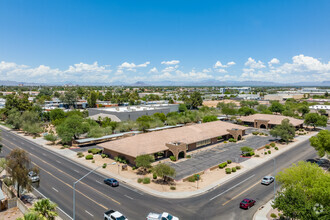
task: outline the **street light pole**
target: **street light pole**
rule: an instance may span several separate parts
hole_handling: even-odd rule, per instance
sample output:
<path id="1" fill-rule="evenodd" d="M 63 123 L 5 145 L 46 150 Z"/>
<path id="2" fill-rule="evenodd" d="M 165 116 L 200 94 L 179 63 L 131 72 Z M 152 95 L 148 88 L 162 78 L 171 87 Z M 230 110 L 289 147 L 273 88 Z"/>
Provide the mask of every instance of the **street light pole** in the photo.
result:
<path id="1" fill-rule="evenodd" d="M 275 201 L 276 189 L 276 177 L 275 179 L 276 171 L 276 162 L 275 158 L 271 158 L 274 160 L 274 199 Z"/>
<path id="2" fill-rule="evenodd" d="M 86 177 L 87 176 L 102 166 L 98 166 L 100 167 L 97 167 L 86 174 L 75 182 L 73 184 L 73 220 L 75 220 L 75 205 L 76 207 L 75 202 L 75 192 L 76 184 Z"/>

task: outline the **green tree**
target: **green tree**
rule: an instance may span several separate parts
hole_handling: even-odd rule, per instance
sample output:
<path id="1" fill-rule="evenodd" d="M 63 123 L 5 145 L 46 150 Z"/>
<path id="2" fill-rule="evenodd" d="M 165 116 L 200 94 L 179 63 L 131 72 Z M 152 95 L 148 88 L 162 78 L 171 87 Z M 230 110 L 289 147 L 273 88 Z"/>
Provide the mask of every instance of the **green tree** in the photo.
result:
<path id="1" fill-rule="evenodd" d="M 179 112 L 186 112 L 188 110 L 186 105 L 184 104 L 179 104 L 179 108 L 178 106 Z"/>
<path id="2" fill-rule="evenodd" d="M 25 213 L 23 217 L 24 218 L 17 218 L 17 220 L 47 220 L 44 218 L 37 217 L 39 216 L 34 212 L 27 212 L 29 213 Z"/>
<path id="3" fill-rule="evenodd" d="M 21 113 L 15 108 L 13 109 L 12 109 L 8 112 L 8 116 L 6 122 L 11 125 L 12 125 L 14 129 L 20 129 L 22 125 L 21 120 Z"/>
<path id="4" fill-rule="evenodd" d="M 279 172 L 275 179 L 281 184 L 281 189 L 277 194 L 273 206 L 282 212 L 284 216 L 294 219 L 308 220 L 329 219 L 330 211 L 330 174 L 324 171 L 319 167 L 317 165 L 301 161 L 291 167 Z M 324 207 L 318 213 L 316 208 L 320 206 Z"/>
<path id="5" fill-rule="evenodd" d="M 6 158 L 7 162 L 7 166 L 6 169 L 13 182 L 17 184 L 16 185 L 17 197 L 21 197 L 20 196 L 21 189 L 25 189 L 28 191 L 32 190 L 31 189 L 31 181 L 28 176 L 28 172 L 30 171 L 31 163 L 28 153 L 22 149 L 16 148 L 15 150 L 14 148 Z M 34 166 L 34 170 L 38 173 L 38 169 Z"/>
<path id="6" fill-rule="evenodd" d="M 276 101 L 274 101 L 269 108 L 270 111 L 273 112 L 278 113 L 282 113 L 285 109 L 283 105 Z"/>
<path id="7" fill-rule="evenodd" d="M 50 220 L 54 220 L 56 216 L 58 216 L 56 209 L 57 205 L 49 200 L 48 198 L 44 198 L 46 199 L 41 199 L 34 203 L 34 207 L 32 209 L 39 217 L 44 218 Z"/>
<path id="8" fill-rule="evenodd" d="M 295 134 L 295 127 L 290 123 L 289 119 L 283 119 L 280 125 L 276 125 L 270 132 L 271 135 L 275 137 L 279 137 L 284 141 L 287 143 L 294 138 Z"/>
<path id="9" fill-rule="evenodd" d="M 241 147 L 240 149 L 242 152 L 243 155 L 245 152 L 252 152 L 253 150 L 253 148 L 246 146 Z"/>
<path id="10" fill-rule="evenodd" d="M 50 111 L 50 119 L 54 125 L 55 120 L 56 121 L 58 122 L 61 121 L 66 118 L 65 112 L 61 109 L 54 109 Z"/>
<path id="11" fill-rule="evenodd" d="M 196 92 L 193 92 L 190 96 L 191 104 L 191 108 L 196 109 L 197 109 L 198 106 L 202 106 L 203 102 L 203 101 L 202 97 L 200 93 L 195 91 Z"/>
<path id="12" fill-rule="evenodd" d="M 65 92 L 65 94 L 60 96 L 60 100 L 64 103 L 70 106 L 70 107 L 75 105 L 75 102 L 76 104 L 78 98 L 78 94 L 73 90 L 68 90 L 70 91 Z"/>
<path id="13" fill-rule="evenodd" d="M 145 169 L 152 168 L 151 163 L 155 161 L 155 159 L 152 155 L 148 155 L 147 154 L 143 155 L 137 156 L 135 162 L 137 167 L 140 167 L 144 169 L 145 172 L 147 170 Z"/>
<path id="14" fill-rule="evenodd" d="M 313 126 L 315 131 L 315 127 L 317 126 L 320 126 L 325 127 L 327 124 L 327 117 L 322 115 L 322 116 L 317 113 L 309 113 L 305 115 L 305 118 L 304 123 L 307 125 Z"/>
<path id="15" fill-rule="evenodd" d="M 205 117 L 204 115 L 202 122 L 203 120 L 203 123 L 209 122 L 216 121 L 218 120 L 216 115 L 206 115 Z"/>
<path id="16" fill-rule="evenodd" d="M 303 105 L 298 108 L 298 112 L 302 114 L 302 116 L 303 116 L 308 113 L 310 112 L 309 106 L 307 105 Z"/>
<path id="17" fill-rule="evenodd" d="M 154 117 L 162 121 L 163 122 L 167 121 L 166 120 L 166 117 L 164 113 L 162 113 L 156 112 L 158 113 L 154 113 L 153 116 Z"/>
<path id="18" fill-rule="evenodd" d="M 242 108 L 238 109 L 238 114 L 240 115 L 247 116 L 253 114 L 255 114 L 255 110 L 246 106 L 243 106 L 245 107 L 240 107 Z"/>
<path id="19" fill-rule="evenodd" d="M 44 136 L 44 139 L 48 141 L 52 142 L 53 146 L 55 143 L 58 139 L 58 137 L 56 135 L 52 134 L 48 134 Z"/>
<path id="20" fill-rule="evenodd" d="M 108 91 L 107 91 L 104 97 L 104 100 L 107 101 L 111 101 L 112 97 L 113 99 L 112 92 Z"/>
<path id="21" fill-rule="evenodd" d="M 71 139 L 77 139 L 80 135 L 88 132 L 89 130 L 89 125 L 87 122 L 86 123 L 82 117 L 74 114 L 66 118 L 64 122 L 57 126 L 56 129 L 58 135 L 61 139 L 63 143 L 69 143 L 73 140 Z"/>
<path id="22" fill-rule="evenodd" d="M 164 182 L 166 182 L 166 178 L 169 177 L 175 177 L 176 173 L 175 169 L 168 165 L 163 163 L 160 163 L 153 167 L 153 173 L 154 173 L 159 177 L 163 178 Z"/>
<path id="23" fill-rule="evenodd" d="M 229 115 L 235 115 L 237 114 L 236 105 L 232 103 L 227 103 L 229 104 L 226 104 L 222 107 L 221 112 L 226 115 L 227 118 L 228 116 Z"/>
<path id="24" fill-rule="evenodd" d="M 98 93 L 94 91 L 91 91 L 90 94 L 87 99 L 88 105 L 89 108 L 93 108 L 96 107 L 96 102 L 98 98 Z"/>
<path id="25" fill-rule="evenodd" d="M 311 146 L 313 146 L 321 157 L 322 157 L 326 154 L 329 155 L 330 151 L 330 131 L 328 130 L 321 130 L 317 135 L 312 137 L 309 139 L 310 141 Z"/>

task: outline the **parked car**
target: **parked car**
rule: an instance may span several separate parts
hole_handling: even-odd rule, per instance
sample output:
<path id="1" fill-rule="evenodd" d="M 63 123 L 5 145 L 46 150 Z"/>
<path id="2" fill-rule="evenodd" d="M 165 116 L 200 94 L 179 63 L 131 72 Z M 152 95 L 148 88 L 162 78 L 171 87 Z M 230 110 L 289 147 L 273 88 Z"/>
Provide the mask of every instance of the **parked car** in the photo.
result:
<path id="1" fill-rule="evenodd" d="M 273 176 L 267 176 L 263 177 L 263 178 L 261 182 L 261 184 L 268 185 L 272 183 L 275 179 Z"/>
<path id="2" fill-rule="evenodd" d="M 307 159 L 306 162 L 309 162 L 313 164 L 313 163 L 317 163 L 319 161 L 315 159 Z"/>
<path id="3" fill-rule="evenodd" d="M 113 210 L 109 210 L 105 212 L 104 215 L 104 220 L 128 220 L 123 214 L 117 211 Z"/>
<path id="4" fill-rule="evenodd" d="M 245 198 L 245 199 L 241 201 L 240 206 L 240 208 L 247 209 L 248 209 L 253 206 L 256 202 L 256 201 L 251 199 Z"/>
<path id="5" fill-rule="evenodd" d="M 28 176 L 32 183 L 40 181 L 39 175 L 33 171 L 30 171 L 28 174 Z"/>
<path id="6" fill-rule="evenodd" d="M 317 161 L 317 165 L 326 170 L 330 168 L 330 161 L 326 159 L 323 158 Z"/>
<path id="7" fill-rule="evenodd" d="M 116 179 L 112 178 L 107 178 L 109 179 L 105 179 L 104 182 L 104 183 L 113 187 L 118 186 L 119 186 L 119 183 Z"/>
<path id="8" fill-rule="evenodd" d="M 163 214 L 153 213 L 149 213 L 146 219 L 149 220 L 179 220 L 179 218 L 171 215 L 169 213 L 165 212 L 161 213 Z"/>

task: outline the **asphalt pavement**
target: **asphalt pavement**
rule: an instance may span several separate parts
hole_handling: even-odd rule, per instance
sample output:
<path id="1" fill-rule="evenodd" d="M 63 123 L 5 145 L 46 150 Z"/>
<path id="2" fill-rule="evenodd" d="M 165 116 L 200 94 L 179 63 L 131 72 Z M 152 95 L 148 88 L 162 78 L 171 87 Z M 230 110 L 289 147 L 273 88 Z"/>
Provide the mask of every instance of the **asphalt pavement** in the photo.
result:
<path id="1" fill-rule="evenodd" d="M 257 208 L 271 199 L 273 195 L 273 184 L 266 186 L 260 184 L 261 177 L 274 173 L 274 162 L 271 160 L 223 184 L 217 188 L 209 191 L 204 194 L 190 198 L 182 199 L 167 199 L 155 197 L 135 189 L 124 183 L 120 183 L 120 186 L 113 188 L 107 185 L 103 184 L 103 180 L 108 177 L 96 172 L 89 175 L 76 185 L 76 219 L 103 219 L 103 212 L 109 209 L 114 209 L 123 213 L 131 220 L 145 219 L 149 212 L 161 212 L 166 211 L 182 219 L 192 220 L 197 219 L 251 219 Z M 7 154 L 13 149 L 19 147 L 29 152 L 33 163 L 40 167 L 40 176 L 41 180 L 37 190 L 57 204 L 65 212 L 72 217 L 73 206 L 72 199 L 73 191 L 72 184 L 91 170 L 54 152 L 44 148 L 9 131 L 2 129 L 3 156 Z M 276 172 L 291 165 L 291 163 L 315 157 L 317 152 L 305 141 L 275 158 L 276 162 Z M 249 210 L 243 210 L 239 208 L 239 203 L 245 196 L 256 200 L 257 204 Z"/>

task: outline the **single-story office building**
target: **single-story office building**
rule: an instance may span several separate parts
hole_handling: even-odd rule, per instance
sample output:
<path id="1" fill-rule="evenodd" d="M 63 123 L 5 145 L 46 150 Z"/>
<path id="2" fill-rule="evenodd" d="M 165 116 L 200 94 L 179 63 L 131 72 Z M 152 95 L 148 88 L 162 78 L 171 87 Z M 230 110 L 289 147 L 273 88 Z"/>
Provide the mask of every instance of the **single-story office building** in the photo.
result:
<path id="1" fill-rule="evenodd" d="M 174 156 L 178 159 L 186 157 L 187 150 L 188 151 L 194 150 L 207 145 L 217 143 L 219 136 L 224 139 L 233 138 L 237 140 L 241 139 L 245 133 L 246 127 L 226 122 L 218 121 L 203 123 L 158 131 L 150 132 L 136 135 L 113 141 L 110 141 L 97 145 L 104 148 L 104 153 L 109 155 L 112 157 L 124 157 L 128 160 L 130 164 L 135 164 L 135 159 L 137 156 L 146 154 L 153 155 L 161 154 L 165 157 Z"/>
<path id="2" fill-rule="evenodd" d="M 264 128 L 266 129 L 275 127 L 276 125 L 280 125 L 283 119 L 289 119 L 290 123 L 295 127 L 297 128 L 301 128 L 303 126 L 304 120 L 298 119 L 291 117 L 284 116 L 280 115 L 260 114 L 253 114 L 255 115 L 244 116 L 239 119 L 246 125 L 253 126 L 251 127 L 258 128 Z"/>

